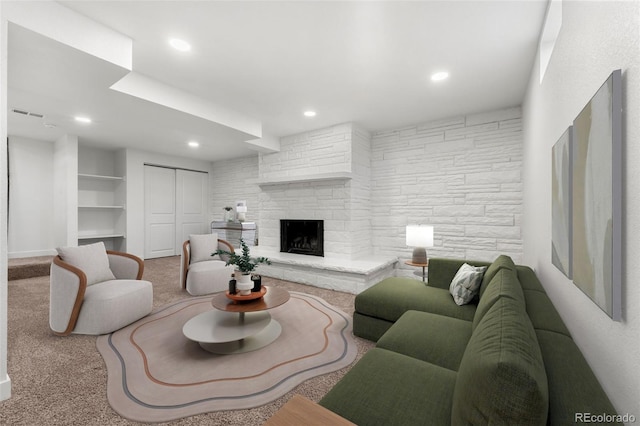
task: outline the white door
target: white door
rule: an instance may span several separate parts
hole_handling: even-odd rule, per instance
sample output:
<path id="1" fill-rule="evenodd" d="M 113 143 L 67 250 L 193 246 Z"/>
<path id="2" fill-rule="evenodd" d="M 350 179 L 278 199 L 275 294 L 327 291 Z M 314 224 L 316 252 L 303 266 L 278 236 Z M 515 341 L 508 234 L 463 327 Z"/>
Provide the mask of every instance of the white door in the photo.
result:
<path id="1" fill-rule="evenodd" d="M 176 254 L 179 254 L 182 249 L 182 243 L 188 239 L 190 234 L 199 234 L 210 233 L 209 225 L 207 219 L 207 204 L 208 174 L 206 173 L 183 170 L 177 169 L 176 175 Z"/>
<path id="2" fill-rule="evenodd" d="M 207 207 L 208 177 L 207 173 L 152 166 L 145 166 L 145 259 L 177 255 L 181 254 L 183 242 L 188 239 L 190 234 L 200 234 L 209 233 Z"/>
<path id="3" fill-rule="evenodd" d="M 176 255 L 176 174 L 174 169 L 150 166 L 144 166 L 145 178 L 145 259 Z"/>

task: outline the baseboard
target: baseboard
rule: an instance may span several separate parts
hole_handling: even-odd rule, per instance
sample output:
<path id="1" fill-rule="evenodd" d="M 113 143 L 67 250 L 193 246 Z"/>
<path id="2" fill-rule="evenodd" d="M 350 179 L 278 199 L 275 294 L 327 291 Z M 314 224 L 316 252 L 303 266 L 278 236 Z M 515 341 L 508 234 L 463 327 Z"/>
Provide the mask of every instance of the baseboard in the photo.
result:
<path id="1" fill-rule="evenodd" d="M 8 399 L 11 397 L 11 381 L 8 375 L 6 375 L 4 380 L 0 381 L 0 401 Z"/>
<path id="2" fill-rule="evenodd" d="M 58 252 L 54 249 L 50 249 L 46 250 L 29 251 L 13 252 L 8 252 L 8 259 L 25 258 L 31 257 L 48 256 L 55 256 Z"/>

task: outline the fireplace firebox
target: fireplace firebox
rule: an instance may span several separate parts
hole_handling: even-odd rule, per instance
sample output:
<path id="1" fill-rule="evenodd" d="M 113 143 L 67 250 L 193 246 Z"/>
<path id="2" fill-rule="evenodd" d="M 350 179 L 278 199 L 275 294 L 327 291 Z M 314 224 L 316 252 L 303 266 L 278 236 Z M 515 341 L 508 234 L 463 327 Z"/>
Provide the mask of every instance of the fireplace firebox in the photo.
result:
<path id="1" fill-rule="evenodd" d="M 283 220 L 280 220 L 280 231 L 281 241 L 280 252 L 301 254 L 317 256 L 324 256 L 324 225 L 322 220 Z"/>

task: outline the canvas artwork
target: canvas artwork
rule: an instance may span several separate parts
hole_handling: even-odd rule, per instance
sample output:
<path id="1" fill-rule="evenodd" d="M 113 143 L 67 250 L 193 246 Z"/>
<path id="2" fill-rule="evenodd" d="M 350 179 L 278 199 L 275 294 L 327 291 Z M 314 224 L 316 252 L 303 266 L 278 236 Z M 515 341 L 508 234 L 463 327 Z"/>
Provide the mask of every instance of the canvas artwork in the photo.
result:
<path id="1" fill-rule="evenodd" d="M 572 276 L 572 195 L 571 191 L 572 183 L 571 157 L 572 153 L 572 127 L 569 127 L 559 139 L 553 147 L 552 154 L 552 263 L 570 279 Z"/>
<path id="2" fill-rule="evenodd" d="M 620 320 L 621 266 L 621 78 L 620 70 L 614 72 L 575 119 L 573 126 L 573 228 L 572 244 L 573 252 L 572 271 L 574 283 L 614 320 Z"/>

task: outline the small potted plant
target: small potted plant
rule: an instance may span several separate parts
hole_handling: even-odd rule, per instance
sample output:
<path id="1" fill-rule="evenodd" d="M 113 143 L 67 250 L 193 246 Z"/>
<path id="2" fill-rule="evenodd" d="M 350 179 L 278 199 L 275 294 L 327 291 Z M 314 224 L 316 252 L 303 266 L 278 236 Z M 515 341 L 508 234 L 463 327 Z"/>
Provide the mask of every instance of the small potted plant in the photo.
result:
<path id="1" fill-rule="evenodd" d="M 224 250 L 219 249 L 211 255 L 218 255 L 227 257 L 226 265 L 234 265 L 236 270 L 234 275 L 236 280 L 236 288 L 240 295 L 249 295 L 254 285 L 251 279 L 251 272 L 253 272 L 259 264 L 264 263 L 270 265 L 271 261 L 265 257 L 260 257 L 252 258 L 250 255 L 249 248 L 242 238 L 240 240 L 242 251 L 241 255 Z"/>
<path id="2" fill-rule="evenodd" d="M 227 207 L 223 207 L 223 209 L 225 212 L 224 217 L 224 221 L 233 221 L 233 216 L 231 212 L 233 208 L 229 206 L 225 206 Z"/>

